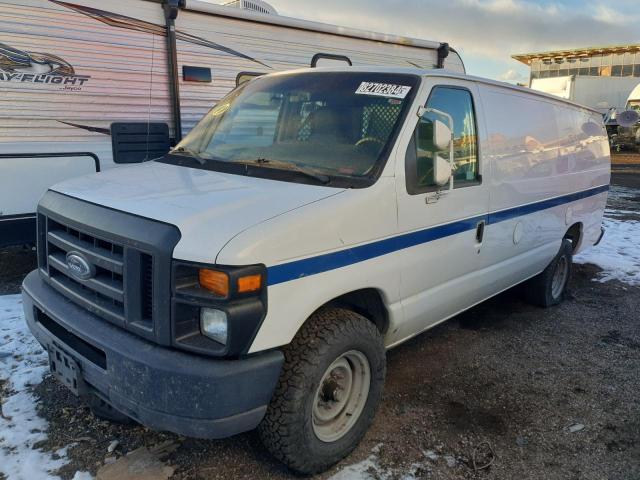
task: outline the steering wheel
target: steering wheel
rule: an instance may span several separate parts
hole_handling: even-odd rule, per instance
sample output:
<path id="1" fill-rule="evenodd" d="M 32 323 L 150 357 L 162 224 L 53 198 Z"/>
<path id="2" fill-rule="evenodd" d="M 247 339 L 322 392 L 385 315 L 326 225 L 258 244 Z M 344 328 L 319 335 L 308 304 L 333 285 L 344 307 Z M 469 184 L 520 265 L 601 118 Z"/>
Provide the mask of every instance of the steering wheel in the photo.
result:
<path id="1" fill-rule="evenodd" d="M 384 146 L 384 141 L 376 137 L 375 137 L 369 136 L 371 137 L 367 137 L 363 138 L 357 142 L 355 146 L 357 147 L 361 147 L 361 146 L 366 144 L 367 143 L 376 143 L 382 146 Z"/>

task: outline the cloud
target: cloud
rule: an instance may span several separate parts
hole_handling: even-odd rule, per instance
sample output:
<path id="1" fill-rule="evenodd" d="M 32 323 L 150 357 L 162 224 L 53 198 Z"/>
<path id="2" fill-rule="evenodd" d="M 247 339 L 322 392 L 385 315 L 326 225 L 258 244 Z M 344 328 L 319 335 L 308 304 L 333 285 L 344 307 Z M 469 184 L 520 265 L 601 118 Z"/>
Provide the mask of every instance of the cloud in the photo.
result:
<path id="1" fill-rule="evenodd" d="M 519 72 L 514 69 L 510 69 L 500 75 L 499 79 L 503 81 L 515 83 L 528 83 L 528 77 Z"/>

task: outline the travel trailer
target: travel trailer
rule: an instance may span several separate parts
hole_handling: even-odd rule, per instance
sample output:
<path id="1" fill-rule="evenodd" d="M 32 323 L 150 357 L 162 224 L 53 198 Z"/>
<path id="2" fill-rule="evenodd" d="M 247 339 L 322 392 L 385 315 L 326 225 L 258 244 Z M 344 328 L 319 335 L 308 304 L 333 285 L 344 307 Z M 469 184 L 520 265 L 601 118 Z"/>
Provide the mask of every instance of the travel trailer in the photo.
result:
<path id="1" fill-rule="evenodd" d="M 261 74 L 301 67 L 335 64 L 438 68 L 464 72 L 463 60 L 447 44 L 357 30 L 282 17 L 262 1 L 233 2 L 228 7 L 197 0 L 120 0 L 107 2 L 96 0 L 0 0 L 0 93 L 3 104 L 0 113 L 0 246 L 35 241 L 35 207 L 47 187 L 61 180 L 126 164 L 140 162 L 165 154 L 218 101 L 240 82 Z"/>
<path id="2" fill-rule="evenodd" d="M 116 419 L 131 418 L 151 428 L 199 438 L 222 438 L 257 428 L 266 447 L 294 471 L 309 474 L 325 470 L 353 450 L 369 428 L 381 399 L 386 369 L 385 351 L 509 288 L 527 281 L 526 298 L 545 308 L 561 303 L 569 284 L 573 256 L 599 242 L 610 177 L 609 143 L 600 113 L 532 90 L 446 71 L 372 67 L 331 67 L 270 74 L 244 83 L 219 102 L 170 153 L 154 161 L 69 180 L 50 188 L 38 205 L 38 268 L 23 281 L 24 314 L 30 330 L 49 353 L 52 374 L 90 404 L 98 415 Z"/>

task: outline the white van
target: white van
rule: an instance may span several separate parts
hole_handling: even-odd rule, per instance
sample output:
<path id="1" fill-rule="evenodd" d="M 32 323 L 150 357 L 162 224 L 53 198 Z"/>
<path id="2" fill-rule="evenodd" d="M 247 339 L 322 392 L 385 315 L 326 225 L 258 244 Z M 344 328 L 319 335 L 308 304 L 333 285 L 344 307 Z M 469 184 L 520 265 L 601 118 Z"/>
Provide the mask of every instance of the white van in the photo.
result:
<path id="1" fill-rule="evenodd" d="M 155 158 L 166 154 L 202 117 L 216 103 L 240 82 L 264 73 L 328 64 L 439 68 L 465 72 L 461 58 L 446 43 L 395 36 L 282 17 L 257 2 L 240 2 L 260 13 L 194 0 L 71 0 L 0 0 L 0 218 L 0 246 L 35 242 L 35 212 L 38 201 L 49 186 L 72 177 Z"/>
<path id="2" fill-rule="evenodd" d="M 51 188 L 38 205 L 38 269 L 27 276 L 22 287 L 28 328 L 50 353 L 52 372 L 80 396 L 91 399 L 98 414 L 122 414 L 152 428 L 203 438 L 221 438 L 258 427 L 267 449 L 296 472 L 321 472 L 349 453 L 366 433 L 382 396 L 386 350 L 511 287 L 527 280 L 529 299 L 546 308 L 561 302 L 570 278 L 572 255 L 599 242 L 610 177 L 609 148 L 601 114 L 549 96 L 502 83 L 441 71 L 363 68 L 304 69 L 265 76 L 242 85 L 216 105 L 174 151 L 159 160 L 72 180 Z"/>

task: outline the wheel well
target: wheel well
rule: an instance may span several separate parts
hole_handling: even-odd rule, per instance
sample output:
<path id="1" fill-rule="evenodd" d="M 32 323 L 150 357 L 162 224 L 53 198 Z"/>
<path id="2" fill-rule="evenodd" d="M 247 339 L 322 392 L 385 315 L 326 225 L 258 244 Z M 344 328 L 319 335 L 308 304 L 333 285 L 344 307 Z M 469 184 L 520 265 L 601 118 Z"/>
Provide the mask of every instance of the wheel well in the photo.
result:
<path id="1" fill-rule="evenodd" d="M 564 239 L 568 239 L 572 242 L 573 252 L 575 252 L 579 246 L 580 242 L 582 238 L 582 233 L 583 227 L 582 223 L 576 223 L 570 227 L 564 237 Z"/>
<path id="2" fill-rule="evenodd" d="M 347 308 L 359 314 L 373 322 L 382 334 L 386 333 L 389 325 L 389 317 L 387 309 L 383 301 L 381 293 L 378 290 L 371 288 L 349 292 L 326 303 L 324 307 L 330 306 Z"/>

